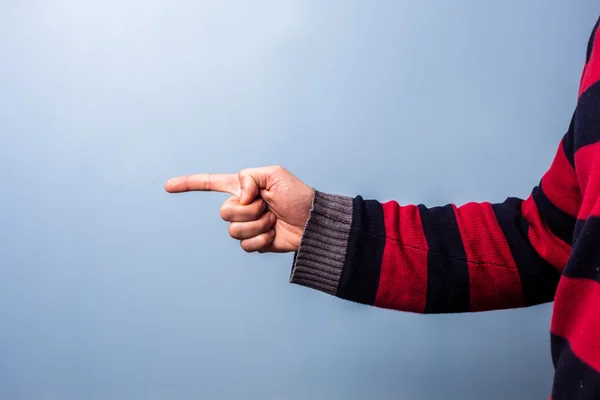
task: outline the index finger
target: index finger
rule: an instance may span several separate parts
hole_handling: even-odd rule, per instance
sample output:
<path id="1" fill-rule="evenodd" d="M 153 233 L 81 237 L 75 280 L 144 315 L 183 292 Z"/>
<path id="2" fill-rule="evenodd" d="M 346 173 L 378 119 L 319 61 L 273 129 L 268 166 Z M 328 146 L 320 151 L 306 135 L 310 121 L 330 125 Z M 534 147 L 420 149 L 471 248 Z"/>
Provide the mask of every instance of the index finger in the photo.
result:
<path id="1" fill-rule="evenodd" d="M 240 186 L 239 179 L 237 174 L 212 174 L 206 173 L 204 174 L 199 174 L 176 177 L 168 180 L 164 186 L 166 191 L 170 193 L 178 193 L 192 191 L 211 191 L 224 192 L 239 196 L 240 192 Z"/>

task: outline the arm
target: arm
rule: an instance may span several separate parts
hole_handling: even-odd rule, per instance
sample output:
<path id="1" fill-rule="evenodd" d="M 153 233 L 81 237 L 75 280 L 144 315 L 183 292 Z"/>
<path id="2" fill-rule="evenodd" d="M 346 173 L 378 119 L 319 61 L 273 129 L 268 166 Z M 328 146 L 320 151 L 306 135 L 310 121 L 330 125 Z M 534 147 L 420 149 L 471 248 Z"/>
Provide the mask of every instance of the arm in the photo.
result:
<path id="1" fill-rule="evenodd" d="M 295 252 L 290 281 L 354 301 L 401 310 L 424 313 L 438 313 L 476 311 L 529 306 L 553 300 L 561 272 L 570 256 L 576 218 L 582 205 L 580 185 L 586 175 L 575 172 L 575 147 L 581 147 L 577 133 L 581 129 L 582 112 L 577 112 L 559 146 L 551 166 L 527 200 L 509 198 L 500 204 L 469 203 L 459 207 L 452 204 L 430 208 L 420 205 L 400 205 L 395 202 L 384 203 L 316 192 L 282 167 L 248 168 L 236 174 L 200 174 L 174 178 L 166 182 L 165 189 L 172 193 L 191 191 L 218 191 L 233 194 L 221 207 L 221 217 L 230 223 L 229 232 L 246 252 Z M 597 80 L 598 68 L 588 68 L 594 61 L 590 42 L 580 93 Z"/>
<path id="2" fill-rule="evenodd" d="M 510 198 L 500 204 L 476 203 L 429 208 L 411 205 L 401 206 L 395 202 L 381 203 L 376 201 L 317 193 L 291 273 L 291 282 L 319 289 L 346 299 L 382 307 L 421 313 L 441 313 L 490 310 L 530 306 L 551 301 L 557 296 L 566 299 L 557 305 L 560 312 L 553 313 L 553 339 L 559 341 L 589 329 L 577 326 L 576 321 L 585 320 L 571 311 L 585 295 L 600 300 L 600 290 L 581 277 L 600 281 L 600 258 L 597 250 L 600 239 L 600 147 L 600 119 L 598 115 L 600 70 L 597 35 L 598 19 L 588 42 L 585 64 L 580 84 L 578 105 L 568 130 L 560 143 L 551 166 L 526 200 Z M 581 349 L 591 344 L 578 339 L 577 345 Z M 600 319 L 594 323 L 600 328 Z"/>
<path id="3" fill-rule="evenodd" d="M 468 203 L 460 207 L 451 204 L 441 207 L 428 208 L 422 205 L 401 205 L 393 201 L 385 203 L 316 192 L 311 211 L 292 269 L 291 282 L 321 290 L 345 299 L 381 307 L 420 313 L 442 313 L 479 311 L 529 306 L 552 301 L 562 271 L 572 250 L 570 245 L 581 198 L 573 165 L 573 122 L 561 142 L 551 166 L 527 200 L 509 198 L 501 204 Z"/>

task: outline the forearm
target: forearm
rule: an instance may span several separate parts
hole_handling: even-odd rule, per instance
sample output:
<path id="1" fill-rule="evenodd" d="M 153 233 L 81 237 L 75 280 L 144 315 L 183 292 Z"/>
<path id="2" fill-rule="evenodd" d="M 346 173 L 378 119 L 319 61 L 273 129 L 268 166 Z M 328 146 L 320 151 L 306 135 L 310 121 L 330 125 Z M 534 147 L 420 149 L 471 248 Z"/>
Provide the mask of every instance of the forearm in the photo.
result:
<path id="1" fill-rule="evenodd" d="M 569 250 L 569 246 L 551 246 L 550 257 L 530 240 L 546 233 L 545 225 L 535 210 L 533 198 L 527 200 L 509 199 L 499 204 L 469 203 L 461 207 L 450 205 L 444 207 L 400 206 L 395 202 L 381 203 L 371 200 L 328 195 L 317 192 L 311 213 L 300 248 L 295 258 L 290 282 L 318 289 L 345 299 L 386 308 L 422 313 L 442 313 L 476 311 L 510 308 L 539 304 L 553 299 L 563 257 Z M 549 257 L 556 261 L 553 266 Z"/>

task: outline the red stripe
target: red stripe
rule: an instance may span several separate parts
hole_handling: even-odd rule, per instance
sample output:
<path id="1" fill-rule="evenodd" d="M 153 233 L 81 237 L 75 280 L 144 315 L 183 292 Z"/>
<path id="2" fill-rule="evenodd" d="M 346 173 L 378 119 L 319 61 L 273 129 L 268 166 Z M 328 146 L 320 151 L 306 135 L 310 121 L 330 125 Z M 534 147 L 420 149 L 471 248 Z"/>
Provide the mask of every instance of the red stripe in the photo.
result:
<path id="1" fill-rule="evenodd" d="M 383 204 L 386 239 L 380 274 L 380 281 L 375 306 L 419 313 L 423 313 L 425 309 L 427 289 L 427 254 L 428 248 L 417 207 L 413 205 L 401 206 L 394 200 Z"/>
<path id="2" fill-rule="evenodd" d="M 600 78 L 600 66 L 599 62 L 598 57 L 596 57 L 598 50 L 597 46 L 600 45 L 597 39 L 600 32 L 600 29 L 598 29 L 593 40 L 593 48 L 591 54 L 590 60 L 585 66 L 582 75 L 579 92 L 579 96 L 592 85 L 597 82 Z"/>
<path id="3" fill-rule="evenodd" d="M 551 166 L 542 179 L 542 185 L 543 191 L 551 202 L 562 211 L 574 217 L 577 216 L 581 203 L 581 192 L 580 192 L 576 174 L 574 169 L 566 157 L 563 146 L 561 141 L 555 157 Z"/>
<path id="4" fill-rule="evenodd" d="M 583 195 L 581 206 L 578 215 L 578 219 L 586 220 L 589 216 L 600 216 L 600 189 L 600 142 L 588 145 L 581 148 L 575 153 L 575 161 L 578 179 L 580 188 Z"/>
<path id="5" fill-rule="evenodd" d="M 551 332 L 567 340 L 574 354 L 591 367 L 600 373 L 600 342 L 598 338 L 600 334 L 600 283 L 592 280 L 577 278 L 571 278 L 563 276 L 559 283 L 554 305 Z"/>
<path id="6" fill-rule="evenodd" d="M 468 262 L 469 274 L 469 281 L 471 296 L 470 311 L 479 311 L 520 307 L 524 304 L 519 273 L 511 254 L 510 248 L 498 223 L 490 203 L 469 203 L 455 209 L 456 217 Z"/>
<path id="7" fill-rule="evenodd" d="M 528 237 L 531 244 L 539 255 L 547 262 L 562 272 L 567 262 L 571 252 L 571 247 L 553 235 L 542 219 L 541 215 L 531 195 L 527 200 L 522 203 L 522 215 L 529 222 Z"/>

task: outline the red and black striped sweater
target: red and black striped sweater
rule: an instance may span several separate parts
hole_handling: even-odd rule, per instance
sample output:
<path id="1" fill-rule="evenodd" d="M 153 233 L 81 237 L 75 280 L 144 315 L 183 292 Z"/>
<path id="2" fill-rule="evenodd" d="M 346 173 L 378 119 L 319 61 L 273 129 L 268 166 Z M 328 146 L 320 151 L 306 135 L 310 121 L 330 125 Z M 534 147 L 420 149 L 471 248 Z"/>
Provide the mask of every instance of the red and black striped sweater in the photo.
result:
<path id="1" fill-rule="evenodd" d="M 401 205 L 393 201 L 385 203 L 316 192 L 310 216 L 292 269 L 291 282 L 317 289 L 345 299 L 375 306 L 417 313 L 456 313 L 525 307 L 554 301 L 551 328 L 551 344 L 555 375 L 552 391 L 552 399 L 600 399 L 600 40 L 597 36 L 598 20 L 590 38 L 576 106 L 569 128 L 559 144 L 553 163 L 526 200 L 511 198 L 497 204 L 471 202 L 459 207 L 452 204 L 430 208 L 420 205 Z"/>

